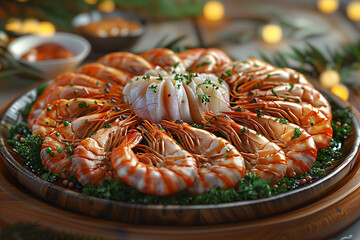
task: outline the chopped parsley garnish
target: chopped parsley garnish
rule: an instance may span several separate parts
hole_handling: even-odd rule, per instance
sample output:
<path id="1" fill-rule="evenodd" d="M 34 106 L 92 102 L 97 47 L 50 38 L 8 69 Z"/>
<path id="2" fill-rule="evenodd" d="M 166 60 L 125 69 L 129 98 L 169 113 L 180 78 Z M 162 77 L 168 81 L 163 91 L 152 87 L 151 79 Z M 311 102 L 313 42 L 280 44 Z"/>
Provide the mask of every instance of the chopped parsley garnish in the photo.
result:
<path id="1" fill-rule="evenodd" d="M 104 123 L 102 127 L 103 128 L 110 128 L 111 126 L 111 124 L 109 123 Z"/>
<path id="2" fill-rule="evenodd" d="M 152 89 L 155 94 L 157 91 L 157 85 L 152 85 L 148 88 L 151 89 Z"/>
<path id="3" fill-rule="evenodd" d="M 255 109 L 256 112 L 258 117 L 261 118 L 264 114 L 262 111 L 262 109 L 256 108 Z"/>
<path id="4" fill-rule="evenodd" d="M 162 74 L 161 76 L 159 72 L 158 74 L 158 76 L 157 80 L 163 80 Z"/>
<path id="5" fill-rule="evenodd" d="M 277 92 L 273 89 L 272 88 L 271 93 L 276 96 L 277 96 Z"/>
<path id="6" fill-rule="evenodd" d="M 210 61 L 206 61 L 201 63 L 197 65 L 196 64 L 196 68 L 197 68 L 207 65 L 211 64 L 211 62 Z"/>
<path id="7" fill-rule="evenodd" d="M 290 122 L 286 119 L 280 118 L 275 118 L 274 121 L 277 122 L 284 124 L 288 124 Z"/>
<path id="8" fill-rule="evenodd" d="M 150 79 L 150 75 L 145 75 L 141 78 L 145 80 L 147 79 L 148 81 Z"/>
<path id="9" fill-rule="evenodd" d="M 289 82 L 291 83 L 289 83 L 290 87 L 288 91 L 289 91 L 289 92 L 293 90 L 294 86 L 294 83 Z"/>
<path id="10" fill-rule="evenodd" d="M 300 136 L 302 133 L 300 129 L 299 128 L 295 128 L 294 130 L 294 134 L 291 138 L 291 140 L 295 139 L 296 138 L 300 137 Z"/>
<path id="11" fill-rule="evenodd" d="M 82 108 L 83 107 L 89 108 L 91 106 L 84 101 L 82 103 L 81 101 L 78 105 L 78 107 Z"/>
<path id="12" fill-rule="evenodd" d="M 265 79 L 267 79 L 271 77 L 271 74 L 268 74 Z"/>
<path id="13" fill-rule="evenodd" d="M 227 77 L 232 76 L 231 70 L 226 70 L 225 73 L 226 78 Z"/>
<path id="14" fill-rule="evenodd" d="M 210 98 L 211 96 L 206 94 L 206 92 L 202 94 L 197 96 L 202 100 L 200 101 L 204 104 L 205 104 L 210 102 Z"/>
<path id="15" fill-rule="evenodd" d="M 173 67 L 173 68 L 177 68 L 180 63 L 181 62 L 176 62 Z"/>
<path id="16" fill-rule="evenodd" d="M 220 89 L 219 88 L 217 85 L 210 81 L 212 80 L 209 79 L 205 79 L 202 83 L 198 84 L 196 88 L 197 89 L 204 85 L 208 85 L 211 86 L 216 90 Z"/>

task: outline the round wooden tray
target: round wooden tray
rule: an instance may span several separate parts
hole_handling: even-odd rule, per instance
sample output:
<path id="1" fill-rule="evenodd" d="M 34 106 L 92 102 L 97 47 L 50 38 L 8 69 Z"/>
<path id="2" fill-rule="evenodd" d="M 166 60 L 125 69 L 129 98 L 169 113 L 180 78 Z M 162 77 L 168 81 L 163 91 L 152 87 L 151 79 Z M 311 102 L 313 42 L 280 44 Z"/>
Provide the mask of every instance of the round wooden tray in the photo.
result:
<path id="1" fill-rule="evenodd" d="M 40 178 L 24 167 L 19 158 L 11 154 L 5 143 L 6 140 L 7 126 L 22 120 L 19 110 L 24 108 L 26 104 L 32 101 L 36 95 L 36 91 L 34 88 L 25 92 L 8 104 L 3 110 L 1 117 L 0 140 L 0 150 L 4 165 L 22 186 L 51 203 L 71 211 L 106 219 L 117 220 L 122 222 L 143 224 L 160 225 L 195 225 L 214 224 L 247 221 L 244 225 L 250 220 L 259 218 L 261 222 L 264 217 L 272 216 L 304 206 L 324 197 L 330 190 L 339 185 L 343 178 L 348 176 L 355 163 L 356 158 L 359 152 L 360 137 L 359 130 L 359 120 L 357 111 L 353 109 L 355 115 L 353 119 L 353 130 L 351 136 L 346 142 L 343 148 L 343 158 L 340 164 L 324 177 L 312 183 L 292 191 L 264 199 L 220 204 L 214 205 L 188 205 L 184 206 L 170 205 L 156 205 L 134 204 L 125 203 L 89 197 L 72 190 L 47 182 Z M 333 96 L 329 95 L 339 106 L 344 107 L 348 105 Z"/>

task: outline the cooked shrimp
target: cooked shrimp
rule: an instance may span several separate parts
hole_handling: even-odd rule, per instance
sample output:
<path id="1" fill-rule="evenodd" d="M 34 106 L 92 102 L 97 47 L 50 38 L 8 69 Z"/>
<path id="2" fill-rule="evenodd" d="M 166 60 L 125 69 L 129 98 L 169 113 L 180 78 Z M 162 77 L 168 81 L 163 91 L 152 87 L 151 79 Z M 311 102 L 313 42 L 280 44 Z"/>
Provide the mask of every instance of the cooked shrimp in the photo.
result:
<path id="1" fill-rule="evenodd" d="M 131 77 L 132 76 L 128 73 L 118 69 L 98 63 L 91 63 L 84 65 L 76 70 L 76 72 L 88 75 L 89 76 L 98 78 L 106 81 L 110 80 L 123 86 L 128 82 Z"/>
<path id="2" fill-rule="evenodd" d="M 184 64 L 177 54 L 172 51 L 172 50 L 165 48 L 156 48 L 143 53 L 139 55 L 151 63 L 155 66 L 159 66 L 165 69 L 168 67 L 173 67 L 171 66 L 179 65 L 184 66 Z"/>
<path id="3" fill-rule="evenodd" d="M 115 84 L 111 84 L 110 82 L 91 77 L 83 74 L 76 73 L 66 73 L 58 77 L 47 86 L 44 92 L 40 95 L 35 103 L 32 107 L 27 119 L 29 127 L 31 127 L 34 119 L 40 112 L 42 108 L 52 101 L 58 99 L 67 97 L 69 99 L 73 97 L 84 97 L 94 93 L 100 97 L 103 95 L 112 94 L 120 95 L 122 90 L 119 85 Z M 67 91 L 61 90 L 66 86 Z M 99 89 L 97 91 L 93 89 Z"/>
<path id="4" fill-rule="evenodd" d="M 225 115 L 206 114 L 207 121 L 206 125 L 212 130 L 218 131 L 237 148 L 245 159 L 246 168 L 246 172 L 255 172 L 260 178 L 272 181 L 275 179 L 280 179 L 284 177 L 287 169 L 287 164 L 285 155 L 282 149 L 277 145 L 258 133 L 235 122 Z"/>
<path id="5" fill-rule="evenodd" d="M 297 173 L 303 174 L 310 170 L 317 157 L 317 149 L 313 137 L 302 128 L 294 124 L 272 117 L 266 115 L 258 117 L 256 113 L 248 112 L 223 112 L 237 122 L 245 126 L 258 132 L 263 135 L 268 139 L 272 141 L 282 148 L 287 158 L 287 176 L 294 177 Z"/>
<path id="6" fill-rule="evenodd" d="M 204 48 L 194 48 L 196 49 L 191 49 L 180 52 L 177 54 L 180 59 L 182 60 L 186 68 L 190 67 L 200 56 L 205 50 Z"/>
<path id="7" fill-rule="evenodd" d="M 198 175 L 193 185 L 188 189 L 190 193 L 199 194 L 208 192 L 211 188 L 218 187 L 226 189 L 233 187 L 244 177 L 245 171 L 245 163 L 243 158 L 239 151 L 228 141 L 204 130 L 192 127 L 185 123 L 176 123 L 164 121 L 160 124 L 174 136 L 176 137 L 183 148 L 193 154 L 197 161 L 198 167 Z"/>
<path id="8" fill-rule="evenodd" d="M 212 48 L 206 50 L 200 55 L 198 59 L 194 61 L 190 68 L 191 69 L 190 71 L 194 73 L 210 73 L 221 74 L 226 67 L 232 63 L 232 61 L 228 55 L 224 52 L 218 49 Z"/>
<path id="9" fill-rule="evenodd" d="M 301 74 L 295 71 L 285 68 L 276 68 L 273 66 L 257 59 L 249 59 L 245 61 L 239 61 L 233 62 L 232 66 L 226 71 L 222 74 L 225 78 L 225 80 L 229 85 L 232 93 L 235 97 L 241 93 L 247 92 L 253 89 L 258 89 L 267 90 L 280 85 L 287 85 L 290 83 L 297 83 L 308 86 L 312 87 L 312 84 Z"/>
<path id="10" fill-rule="evenodd" d="M 304 103 L 310 104 L 314 107 L 320 110 L 328 119 L 332 120 L 331 106 L 327 100 L 320 92 L 313 88 L 305 85 L 289 83 L 288 85 L 281 85 L 274 88 L 270 90 L 265 91 L 257 89 L 248 91 L 247 93 L 241 93 L 235 96 L 236 102 L 251 101 L 254 99 L 260 99 L 265 101 L 270 100 L 278 100 L 294 102 L 303 104 Z"/>
<path id="11" fill-rule="evenodd" d="M 77 145 L 72 158 L 72 165 L 74 173 L 76 177 L 82 185 L 90 184 L 97 185 L 106 178 L 114 179 L 117 175 L 112 168 L 110 158 L 112 150 L 121 143 L 127 133 L 129 128 L 133 127 L 138 122 L 138 118 L 133 116 L 134 117 L 120 118 L 116 119 L 111 125 L 111 127 L 98 130 L 93 136 L 86 138 Z"/>
<path id="12" fill-rule="evenodd" d="M 45 137 L 40 154 L 43 165 L 51 169 L 51 173 L 59 174 L 62 178 L 68 177 L 72 170 L 70 158 L 74 148 L 81 138 L 82 139 L 88 137 L 107 123 L 111 122 L 123 113 L 118 112 L 117 114 L 109 112 L 103 112 L 105 113 L 100 113 L 83 116 L 76 119 L 71 122 L 66 121 L 59 125 L 50 133 Z"/>
<path id="13" fill-rule="evenodd" d="M 137 55 L 127 52 L 113 52 L 115 53 L 110 53 L 104 56 L 97 61 L 99 63 L 119 69 L 134 75 L 140 75 L 144 74 L 147 70 L 149 70 L 153 68 L 152 64 L 143 58 Z"/>
<path id="14" fill-rule="evenodd" d="M 264 101 L 256 103 L 248 103 L 246 102 L 238 104 L 241 108 L 255 112 L 259 115 L 264 114 L 279 118 L 284 118 L 306 130 L 310 135 L 312 135 L 317 147 L 320 148 L 326 148 L 330 146 L 330 141 L 332 138 L 333 133 L 331 125 L 331 121 L 318 110 L 319 109 L 314 108 L 309 104 L 299 104 L 290 102 L 280 101 Z"/>
<path id="15" fill-rule="evenodd" d="M 41 134 L 43 137 L 54 130 L 54 128 L 65 121 L 71 121 L 71 120 L 81 116 L 87 115 L 91 113 L 112 111 L 116 113 L 120 110 L 122 106 L 127 106 L 128 109 L 128 105 L 122 104 L 123 105 L 110 102 L 102 101 L 98 99 L 82 98 L 78 98 L 76 99 L 67 100 L 63 99 L 57 100 L 45 106 L 43 110 L 34 120 L 32 128 L 32 134 Z"/>
<path id="16" fill-rule="evenodd" d="M 196 160 L 191 154 L 183 149 L 171 138 L 162 131 L 146 122 L 140 129 L 141 133 L 138 131 L 134 131 L 128 134 L 120 145 L 114 149 L 111 155 L 111 162 L 113 167 L 121 181 L 122 181 L 144 193 L 159 195 L 167 195 L 174 194 L 186 189 L 193 184 L 197 174 Z M 144 137 L 149 146 L 139 144 Z M 136 153 L 132 150 L 135 148 L 144 151 Z"/>

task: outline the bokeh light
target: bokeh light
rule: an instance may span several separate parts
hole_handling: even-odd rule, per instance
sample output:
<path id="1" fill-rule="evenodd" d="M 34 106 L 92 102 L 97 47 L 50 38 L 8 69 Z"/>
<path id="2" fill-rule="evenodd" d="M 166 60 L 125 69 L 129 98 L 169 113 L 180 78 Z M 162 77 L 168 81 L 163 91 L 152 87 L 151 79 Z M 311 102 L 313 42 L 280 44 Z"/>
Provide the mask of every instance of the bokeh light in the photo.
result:
<path id="1" fill-rule="evenodd" d="M 321 85 L 327 88 L 330 88 L 340 83 L 340 76 L 338 72 L 334 70 L 330 69 L 326 69 L 328 70 L 325 70 L 321 73 L 319 78 Z"/>
<path id="2" fill-rule="evenodd" d="M 282 34 L 282 29 L 279 25 L 273 24 L 267 24 L 269 25 L 265 25 L 262 30 L 262 37 L 265 42 L 275 44 L 273 43 L 277 43 L 281 41 L 283 33 Z"/>
<path id="3" fill-rule="evenodd" d="M 84 2 L 90 5 L 93 5 L 97 3 L 99 1 L 97 0 L 84 0 Z"/>
<path id="4" fill-rule="evenodd" d="M 348 18 L 354 21 L 360 21 L 360 1 L 353 1 L 348 4 L 347 7 L 346 11 Z"/>
<path id="5" fill-rule="evenodd" d="M 320 11 L 324 13 L 329 14 L 334 12 L 338 9 L 339 5 L 339 1 L 337 0 L 318 0 L 317 4 L 319 11 Z"/>
<path id="6" fill-rule="evenodd" d="M 8 20 L 5 26 L 5 30 L 12 32 L 20 32 L 22 27 L 22 21 L 21 23 L 20 19 L 18 19 L 12 18 Z"/>
<path id="7" fill-rule="evenodd" d="M 115 7 L 115 6 L 114 2 L 109 0 L 110 1 L 105 1 L 98 4 L 98 6 L 97 6 L 100 11 L 105 12 L 110 12 L 114 11 Z"/>
<path id="8" fill-rule="evenodd" d="M 336 84 L 338 85 L 334 85 L 331 89 L 331 92 L 335 95 L 344 100 L 348 100 L 349 96 L 349 91 L 347 87 L 345 85 L 341 84 Z"/>
<path id="9" fill-rule="evenodd" d="M 222 19 L 224 15 L 225 11 L 224 7 L 222 3 L 218 1 L 210 1 L 206 3 L 205 4 L 203 10 L 203 14 L 206 19 L 213 21 L 218 21 Z"/>
<path id="10" fill-rule="evenodd" d="M 39 25 L 39 29 L 38 31 L 39 35 L 52 35 L 56 32 L 56 28 L 55 27 L 51 22 L 43 21 L 42 22 L 41 21 Z"/>

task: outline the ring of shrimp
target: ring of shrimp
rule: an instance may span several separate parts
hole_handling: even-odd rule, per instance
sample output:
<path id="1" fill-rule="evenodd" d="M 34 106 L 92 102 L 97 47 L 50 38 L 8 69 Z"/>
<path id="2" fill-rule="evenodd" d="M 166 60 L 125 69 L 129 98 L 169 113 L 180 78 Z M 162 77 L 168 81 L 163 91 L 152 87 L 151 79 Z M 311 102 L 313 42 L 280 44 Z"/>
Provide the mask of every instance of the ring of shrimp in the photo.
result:
<path id="1" fill-rule="evenodd" d="M 197 172 L 196 160 L 192 155 L 183 149 L 171 138 L 163 132 L 157 129 L 149 131 L 145 130 L 147 139 L 151 137 L 155 140 L 154 144 L 159 144 L 161 150 L 157 149 L 153 146 L 153 148 L 142 146 L 144 153 L 135 153 L 133 148 L 140 147 L 140 143 L 143 138 L 142 134 L 138 131 L 134 131 L 128 134 L 120 145 L 114 149 L 111 155 L 111 163 L 120 180 L 144 193 L 150 194 L 161 195 L 159 196 L 174 194 L 186 189 L 194 183 Z"/>

